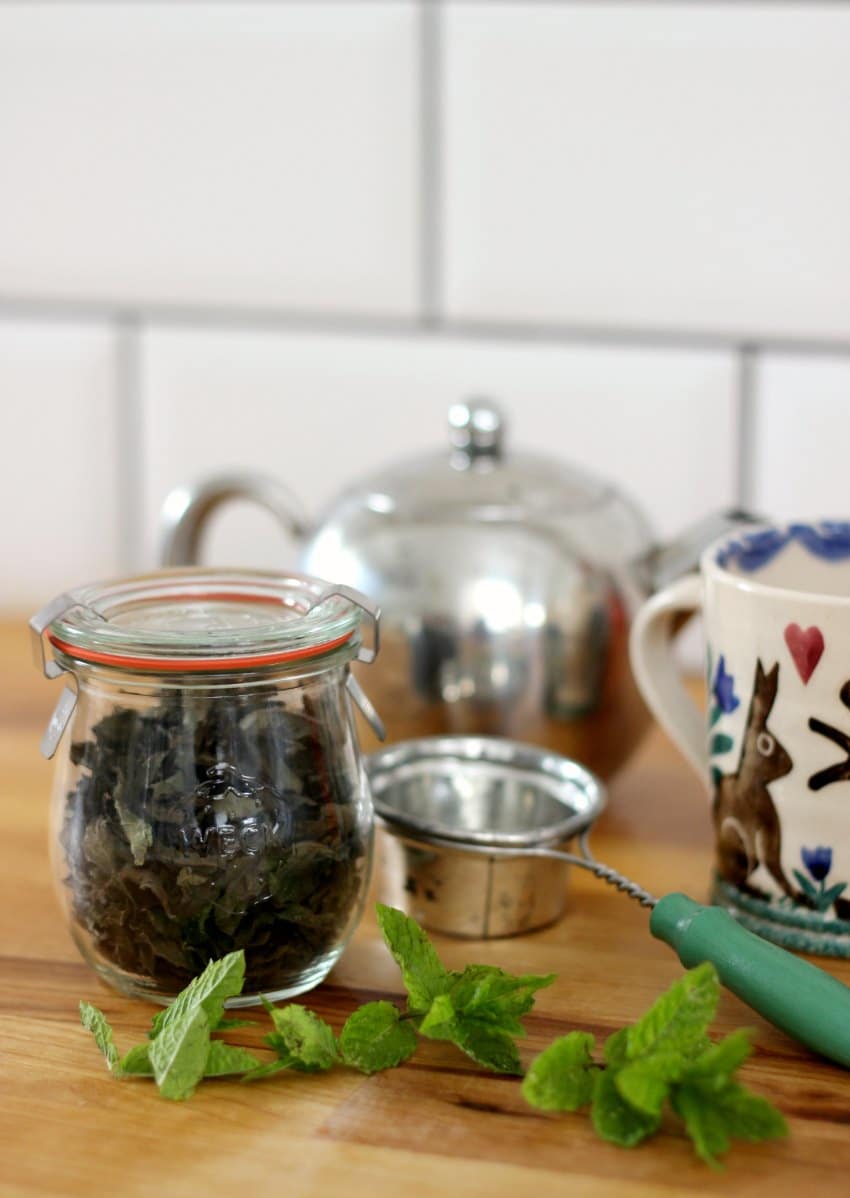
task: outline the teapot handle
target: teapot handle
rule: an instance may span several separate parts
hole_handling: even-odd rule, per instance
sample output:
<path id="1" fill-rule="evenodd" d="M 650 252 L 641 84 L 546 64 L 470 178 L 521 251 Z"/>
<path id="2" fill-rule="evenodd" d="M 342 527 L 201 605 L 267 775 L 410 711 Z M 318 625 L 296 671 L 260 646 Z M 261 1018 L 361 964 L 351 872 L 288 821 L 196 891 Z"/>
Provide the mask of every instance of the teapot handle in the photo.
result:
<path id="1" fill-rule="evenodd" d="M 699 568 L 701 553 L 713 542 L 743 526 L 764 523 L 764 518 L 747 511 L 738 509 L 726 509 L 710 514 L 687 528 L 672 541 L 666 544 L 653 546 L 640 563 L 646 573 L 650 591 L 659 590 L 677 578 Z"/>
<path id="2" fill-rule="evenodd" d="M 209 518 L 216 509 L 234 499 L 249 500 L 264 508 L 277 518 L 284 529 L 296 540 L 303 540 L 310 534 L 312 528 L 298 500 L 285 486 L 270 476 L 249 474 L 229 474 L 215 476 L 195 486 L 179 486 L 169 493 L 162 508 L 160 522 L 162 536 L 160 558 L 163 566 L 197 565 L 202 532 Z"/>

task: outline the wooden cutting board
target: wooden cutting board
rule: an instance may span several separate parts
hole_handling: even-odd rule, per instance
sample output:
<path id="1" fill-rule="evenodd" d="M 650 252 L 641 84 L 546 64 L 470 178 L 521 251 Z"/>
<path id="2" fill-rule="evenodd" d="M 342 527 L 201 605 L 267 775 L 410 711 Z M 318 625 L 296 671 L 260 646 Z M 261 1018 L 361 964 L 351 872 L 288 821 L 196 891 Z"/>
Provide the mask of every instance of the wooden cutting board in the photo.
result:
<path id="1" fill-rule="evenodd" d="M 816 1059 L 726 994 L 715 1029 L 720 1035 L 742 1025 L 754 1028 L 756 1051 L 741 1073 L 745 1082 L 774 1099 L 788 1118 L 791 1136 L 784 1143 L 734 1146 L 722 1175 L 698 1162 L 680 1128 L 672 1120 L 655 1140 L 629 1152 L 597 1140 L 585 1115 L 542 1116 L 524 1105 L 517 1080 L 487 1074 L 448 1045 L 424 1042 L 411 1063 L 371 1079 L 342 1069 L 327 1075 L 285 1075 L 248 1086 L 231 1080 L 204 1084 L 187 1104 L 168 1103 L 146 1082 L 118 1082 L 109 1076 L 90 1038 L 79 1026 L 77 1004 L 83 997 L 103 1007 L 123 1049 L 143 1038 L 153 1009 L 109 992 L 80 960 L 64 925 L 47 864 L 47 816 L 52 767 L 38 756 L 38 740 L 58 691 L 34 670 L 22 621 L 0 623 L 0 769 L 4 831 L 0 866 L 0 1194 L 89 1195 L 360 1195 L 364 1198 L 428 1198 L 432 1195 L 609 1197 L 678 1194 L 838 1196 L 850 1191 L 850 1074 Z M 577 1027 L 603 1036 L 637 1017 L 682 971 L 672 953 L 649 936 L 645 910 L 576 870 L 567 917 L 557 926 L 529 936 L 485 943 L 435 939 L 450 968 L 476 960 L 519 972 L 558 972 L 557 984 L 540 993 L 523 1048 L 525 1062 L 555 1037 Z M 610 806 L 593 839 L 596 854 L 659 893 L 679 888 L 703 899 L 710 866 L 708 810 L 699 784 L 656 730 L 612 788 Z M 340 964 L 306 1002 L 338 1028 L 356 1005 L 371 998 L 400 998 L 400 977 L 368 913 Z M 850 985 L 850 962 L 825 962 L 830 971 Z M 232 1032 L 234 1042 L 260 1047 L 259 1032 Z"/>

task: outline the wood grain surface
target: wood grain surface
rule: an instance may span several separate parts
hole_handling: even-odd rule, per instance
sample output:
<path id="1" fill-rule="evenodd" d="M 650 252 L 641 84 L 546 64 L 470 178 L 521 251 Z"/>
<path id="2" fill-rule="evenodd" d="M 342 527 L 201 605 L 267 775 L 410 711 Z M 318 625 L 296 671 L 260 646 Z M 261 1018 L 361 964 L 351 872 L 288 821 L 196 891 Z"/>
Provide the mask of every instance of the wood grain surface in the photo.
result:
<path id="1" fill-rule="evenodd" d="M 204 1083 L 189 1103 L 168 1103 L 145 1081 L 114 1081 L 78 1020 L 77 1003 L 83 997 L 100 1005 L 113 1023 L 120 1049 L 143 1037 L 153 1009 L 108 991 L 80 960 L 67 932 L 52 887 L 47 855 L 48 797 L 53 769 L 39 757 L 38 740 L 60 687 L 41 678 L 31 662 L 24 621 L 0 622 L 0 771 L 4 825 L 0 878 L 0 1195 L 350 1195 L 422 1198 L 438 1195 L 642 1196 L 700 1193 L 731 1195 L 846 1195 L 850 1189 L 850 1074 L 813 1057 L 727 994 L 722 998 L 716 1032 L 753 1027 L 757 1051 L 743 1069 L 743 1080 L 778 1103 L 790 1122 L 790 1138 L 777 1144 L 734 1146 L 722 1175 L 700 1164 L 678 1126 L 672 1120 L 655 1140 L 629 1152 L 597 1140 L 585 1115 L 542 1115 L 523 1104 L 517 1080 L 487 1074 L 446 1044 L 424 1042 L 410 1064 L 370 1078 L 342 1069 L 327 1075 L 282 1075 L 250 1086 L 231 1080 Z M 669 949 L 649 937 L 646 912 L 610 888 L 575 871 L 567 916 L 556 927 L 512 940 L 469 942 L 435 938 L 450 968 L 476 960 L 518 971 L 557 972 L 558 982 L 539 996 L 522 1050 L 526 1062 L 553 1038 L 577 1027 L 604 1035 L 638 1016 L 682 971 Z M 612 787 L 609 808 L 593 837 L 596 854 L 659 893 L 678 888 L 704 899 L 710 863 L 708 810 L 699 784 L 656 729 Z M 353 1007 L 373 997 L 400 997 L 400 977 L 368 913 L 340 964 L 306 1001 L 338 1029 Z M 235 1042 L 260 1048 L 261 1034 L 250 1029 L 230 1034 Z M 850 984 L 850 962 L 826 962 L 826 968 Z"/>

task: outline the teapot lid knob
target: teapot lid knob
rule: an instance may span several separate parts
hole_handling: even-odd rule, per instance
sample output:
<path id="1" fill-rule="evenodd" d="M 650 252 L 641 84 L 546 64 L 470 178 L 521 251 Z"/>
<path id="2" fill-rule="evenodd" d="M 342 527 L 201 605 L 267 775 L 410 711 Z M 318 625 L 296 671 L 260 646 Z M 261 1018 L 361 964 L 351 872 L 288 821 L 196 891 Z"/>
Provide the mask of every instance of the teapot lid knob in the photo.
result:
<path id="1" fill-rule="evenodd" d="M 448 414 L 449 437 L 452 447 L 466 455 L 471 459 L 485 457 L 499 458 L 502 452 L 502 436 L 505 423 L 500 410 L 494 402 L 483 398 L 476 398 L 451 405 Z"/>

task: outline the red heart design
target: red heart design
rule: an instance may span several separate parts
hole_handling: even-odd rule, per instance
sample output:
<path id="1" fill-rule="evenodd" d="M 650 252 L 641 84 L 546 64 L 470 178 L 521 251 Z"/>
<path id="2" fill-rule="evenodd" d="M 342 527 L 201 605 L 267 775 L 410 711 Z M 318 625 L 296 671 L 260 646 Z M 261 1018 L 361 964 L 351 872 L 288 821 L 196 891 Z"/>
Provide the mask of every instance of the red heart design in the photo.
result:
<path id="1" fill-rule="evenodd" d="M 807 684 L 821 658 L 824 648 L 824 639 L 819 627 L 813 626 L 805 630 L 795 623 L 791 623 L 784 629 L 784 638 L 802 681 Z"/>

